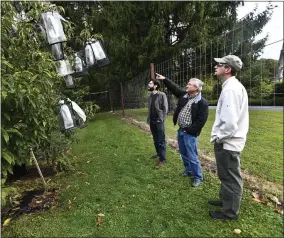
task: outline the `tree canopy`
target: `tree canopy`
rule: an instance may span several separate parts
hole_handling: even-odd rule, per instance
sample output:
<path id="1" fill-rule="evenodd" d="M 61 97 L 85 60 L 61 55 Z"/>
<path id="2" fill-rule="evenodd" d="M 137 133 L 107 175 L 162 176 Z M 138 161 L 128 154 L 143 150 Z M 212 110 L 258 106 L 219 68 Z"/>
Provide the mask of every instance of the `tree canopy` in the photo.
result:
<path id="1" fill-rule="evenodd" d="M 231 40 L 240 38 L 245 39 L 248 46 L 255 37 L 262 29 L 269 19 L 273 8 L 271 5 L 261 14 L 256 19 L 254 11 L 240 21 L 237 21 L 237 7 L 244 3 L 241 1 L 215 1 L 199 2 L 193 1 L 189 2 L 179 1 L 155 1 L 151 2 L 135 1 L 112 1 L 100 2 L 96 1 L 88 2 L 56 2 L 65 8 L 65 15 L 75 26 L 74 34 L 78 36 L 82 33 L 91 35 L 96 34 L 102 35 L 107 52 L 111 61 L 111 65 L 104 69 L 92 72 L 89 78 L 89 82 L 93 91 L 97 91 L 102 90 L 116 82 L 122 82 L 130 79 L 149 68 L 149 64 L 153 62 L 157 64 L 166 60 L 185 49 L 192 49 L 207 42 L 218 42 L 223 35 L 227 33 L 226 47 L 233 53 L 240 54 L 238 53 L 252 50 L 243 45 L 241 50 L 240 40 Z M 266 38 L 253 44 L 254 55 L 257 55 L 264 45 Z M 81 45 L 74 39 L 68 42 L 75 50 L 80 50 Z M 242 24 L 247 28 L 242 32 Z M 233 50 L 231 45 L 234 45 Z"/>

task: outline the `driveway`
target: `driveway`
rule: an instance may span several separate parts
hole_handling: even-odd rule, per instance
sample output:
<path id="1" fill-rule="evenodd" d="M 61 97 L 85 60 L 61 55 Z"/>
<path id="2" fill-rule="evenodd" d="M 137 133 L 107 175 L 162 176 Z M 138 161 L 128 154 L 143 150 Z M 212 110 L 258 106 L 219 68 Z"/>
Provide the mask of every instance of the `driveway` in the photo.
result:
<path id="1" fill-rule="evenodd" d="M 252 110 L 261 110 L 276 111 L 283 111 L 283 107 L 279 106 L 249 106 L 249 109 Z M 216 106 L 209 106 L 210 109 L 216 109 Z"/>

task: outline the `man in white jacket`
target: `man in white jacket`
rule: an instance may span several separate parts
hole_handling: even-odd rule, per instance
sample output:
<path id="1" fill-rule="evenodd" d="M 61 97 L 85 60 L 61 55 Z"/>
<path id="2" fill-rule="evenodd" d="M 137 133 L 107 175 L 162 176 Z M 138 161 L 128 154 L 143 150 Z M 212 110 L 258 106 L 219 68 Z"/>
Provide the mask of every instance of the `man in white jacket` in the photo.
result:
<path id="1" fill-rule="evenodd" d="M 238 219 L 238 215 L 242 196 L 243 184 L 242 178 L 240 172 L 240 154 L 244 148 L 248 131 L 249 125 L 248 100 L 248 96 L 245 88 L 235 77 L 238 71 L 242 68 L 243 64 L 240 58 L 234 55 L 229 55 L 222 58 L 213 58 L 218 63 L 215 67 L 215 75 L 222 81 L 222 90 L 217 104 L 215 121 L 211 133 L 211 143 L 214 144 L 214 149 L 216 160 L 218 176 L 221 182 L 221 185 L 219 194 L 220 200 L 215 201 L 213 200 L 207 202 L 211 205 L 222 207 L 221 211 L 210 211 L 210 216 L 215 219 L 220 220 L 227 220 Z"/>

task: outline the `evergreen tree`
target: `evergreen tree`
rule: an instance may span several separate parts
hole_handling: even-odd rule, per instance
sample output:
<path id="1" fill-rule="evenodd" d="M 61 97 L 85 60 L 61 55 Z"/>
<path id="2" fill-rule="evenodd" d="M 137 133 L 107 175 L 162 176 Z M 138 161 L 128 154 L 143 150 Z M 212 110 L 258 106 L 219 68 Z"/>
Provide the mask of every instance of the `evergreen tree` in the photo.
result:
<path id="1" fill-rule="evenodd" d="M 179 78 L 182 71 L 182 77 L 205 77 L 212 71 L 213 57 L 221 57 L 227 54 L 235 54 L 241 57 L 245 65 L 256 60 L 264 46 L 267 39 L 266 37 L 256 42 L 255 38 L 262 30 L 271 17 L 273 6 L 269 4 L 266 10 L 258 15 L 253 11 L 241 20 L 237 22 L 237 8 L 244 2 L 238 1 L 178 2 L 139 2 L 135 1 L 123 2 L 94 2 L 59 2 L 66 10 L 66 15 L 74 23 L 76 37 L 80 35 L 89 36 L 96 34 L 100 35 L 104 38 L 105 47 L 111 61 L 110 65 L 103 69 L 91 71 L 88 81 L 93 91 L 101 91 L 117 82 L 127 81 L 148 69 L 151 62 L 157 64 L 172 58 L 173 56 L 183 54 L 174 63 L 165 61 L 164 66 L 170 68 L 173 76 Z M 68 43 L 79 51 L 77 40 L 72 40 Z"/>

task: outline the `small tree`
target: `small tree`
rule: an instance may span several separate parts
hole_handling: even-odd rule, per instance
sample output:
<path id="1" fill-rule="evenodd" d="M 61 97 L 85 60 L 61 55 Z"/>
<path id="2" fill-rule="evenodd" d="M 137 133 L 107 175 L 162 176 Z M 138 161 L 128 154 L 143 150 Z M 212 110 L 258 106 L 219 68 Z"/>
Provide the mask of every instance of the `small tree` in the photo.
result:
<path id="1" fill-rule="evenodd" d="M 50 4 L 45 2 L 37 2 L 33 1 L 29 2 L 22 1 L 17 3 L 25 12 L 24 16 L 18 14 L 13 2 L 1 2 L 1 38 L 2 42 L 1 53 L 1 111 L 1 131 L 2 137 L 1 144 L 2 152 L 1 163 L 2 167 L 1 174 L 1 178 L 6 178 L 8 173 L 12 173 L 13 165 L 29 164 L 29 154 L 28 147 L 31 146 L 36 150 L 41 151 L 45 155 L 50 155 L 56 146 L 53 142 L 53 132 L 58 131 L 58 123 L 55 110 L 55 106 L 61 98 L 66 96 L 80 100 L 88 89 L 81 87 L 74 92 L 70 91 L 68 95 L 64 90 L 65 86 L 64 79 L 58 76 L 56 71 L 54 62 L 51 53 L 51 49 L 43 35 L 38 32 L 37 28 L 37 24 L 41 22 L 41 13 L 50 9 Z M 72 32 L 71 23 L 68 22 L 63 24 L 65 33 L 68 39 Z M 64 8 L 56 6 L 51 8 L 64 14 Z M 65 45 L 65 52 L 70 55 L 73 51 Z"/>

